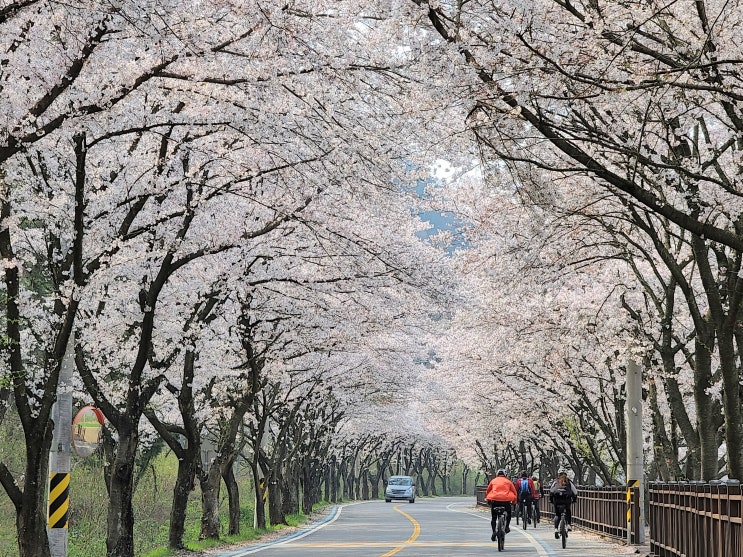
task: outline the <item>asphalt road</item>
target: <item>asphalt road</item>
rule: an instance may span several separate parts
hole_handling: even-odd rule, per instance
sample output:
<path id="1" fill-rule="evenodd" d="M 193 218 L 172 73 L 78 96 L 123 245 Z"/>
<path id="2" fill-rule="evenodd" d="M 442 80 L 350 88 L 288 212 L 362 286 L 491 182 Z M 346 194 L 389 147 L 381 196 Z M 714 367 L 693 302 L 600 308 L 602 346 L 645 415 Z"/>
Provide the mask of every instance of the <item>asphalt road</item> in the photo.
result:
<path id="1" fill-rule="evenodd" d="M 392 557 L 470 557 L 498 554 L 497 544 L 490 541 L 490 511 L 476 506 L 472 497 L 447 498 L 418 498 L 414 504 L 403 502 L 385 503 L 381 501 L 362 502 L 343 505 L 322 522 L 286 538 L 274 542 L 225 553 L 220 557 L 240 557 L 257 554 L 263 557 Z M 551 523 L 544 522 L 537 527 L 524 530 L 512 518 L 511 531 L 507 536 L 504 554 L 516 556 L 563 557 L 609 557 L 627 553 L 627 549 L 616 543 L 604 541 L 593 535 L 576 531 L 570 534 L 566 549 L 561 549 L 559 541 L 554 539 Z"/>

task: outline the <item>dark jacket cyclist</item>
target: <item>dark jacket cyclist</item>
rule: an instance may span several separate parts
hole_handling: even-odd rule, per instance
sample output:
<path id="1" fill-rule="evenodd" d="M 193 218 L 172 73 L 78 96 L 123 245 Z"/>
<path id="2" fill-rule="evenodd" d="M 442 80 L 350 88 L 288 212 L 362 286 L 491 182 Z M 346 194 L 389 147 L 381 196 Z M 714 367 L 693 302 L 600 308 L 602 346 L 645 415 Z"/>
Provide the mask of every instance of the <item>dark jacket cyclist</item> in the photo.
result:
<path id="1" fill-rule="evenodd" d="M 577 500 L 578 493 L 577 488 L 574 484 L 568 477 L 567 472 L 563 469 L 559 469 L 558 476 L 553 482 L 549 491 L 554 508 L 555 539 L 559 538 L 558 524 L 562 513 L 565 512 L 565 515 L 568 531 L 572 530 L 572 523 L 571 504 Z"/>

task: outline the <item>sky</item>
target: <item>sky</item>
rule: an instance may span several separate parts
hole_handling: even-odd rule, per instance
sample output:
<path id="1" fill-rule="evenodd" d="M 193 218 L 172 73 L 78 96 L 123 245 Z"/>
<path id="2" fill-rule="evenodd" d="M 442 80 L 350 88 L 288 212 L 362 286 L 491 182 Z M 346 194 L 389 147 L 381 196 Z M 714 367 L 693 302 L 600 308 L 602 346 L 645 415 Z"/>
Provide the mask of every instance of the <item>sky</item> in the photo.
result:
<path id="1" fill-rule="evenodd" d="M 435 241 L 433 237 L 442 232 L 447 232 L 451 234 L 451 242 L 440 246 L 450 256 L 455 250 L 466 248 L 465 231 L 467 223 L 458 218 L 453 212 L 449 211 L 442 212 L 438 211 L 418 211 L 417 215 L 420 220 L 429 224 L 429 228 L 418 233 L 417 236 L 425 240 Z M 439 160 L 434 163 L 432 170 L 432 176 L 427 180 L 418 180 L 414 188 L 417 195 L 421 198 L 425 198 L 430 195 L 426 189 L 441 187 L 443 183 L 455 177 L 455 170 L 447 161 Z"/>

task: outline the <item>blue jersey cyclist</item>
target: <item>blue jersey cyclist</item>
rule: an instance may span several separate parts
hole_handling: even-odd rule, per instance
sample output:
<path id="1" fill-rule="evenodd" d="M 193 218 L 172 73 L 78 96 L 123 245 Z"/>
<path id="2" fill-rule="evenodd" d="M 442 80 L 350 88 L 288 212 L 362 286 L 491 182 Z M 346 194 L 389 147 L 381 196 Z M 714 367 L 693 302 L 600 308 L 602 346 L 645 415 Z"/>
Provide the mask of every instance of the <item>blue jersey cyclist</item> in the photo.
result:
<path id="1" fill-rule="evenodd" d="M 535 485 L 533 481 L 528 475 L 526 469 L 520 472 L 520 477 L 514 482 L 517 493 L 519 506 L 520 505 L 527 510 L 527 519 L 530 523 L 532 519 L 532 512 L 531 508 L 535 501 L 538 497 Z"/>

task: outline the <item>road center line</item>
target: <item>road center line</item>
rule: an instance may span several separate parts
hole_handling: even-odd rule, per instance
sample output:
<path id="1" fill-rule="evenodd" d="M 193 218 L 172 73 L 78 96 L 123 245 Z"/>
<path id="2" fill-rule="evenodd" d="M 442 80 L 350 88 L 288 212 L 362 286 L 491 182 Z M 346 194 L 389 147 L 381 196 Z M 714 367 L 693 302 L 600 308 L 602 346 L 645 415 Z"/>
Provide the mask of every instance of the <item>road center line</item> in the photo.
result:
<path id="1" fill-rule="evenodd" d="M 404 511 L 400 510 L 399 506 L 394 506 L 394 510 L 398 512 L 404 516 L 411 521 L 414 527 L 413 533 L 410 538 L 401 545 L 397 547 L 389 552 L 382 555 L 381 557 L 390 557 L 394 555 L 403 549 L 407 546 L 411 545 L 417 538 L 420 534 L 420 524 L 410 515 Z"/>

